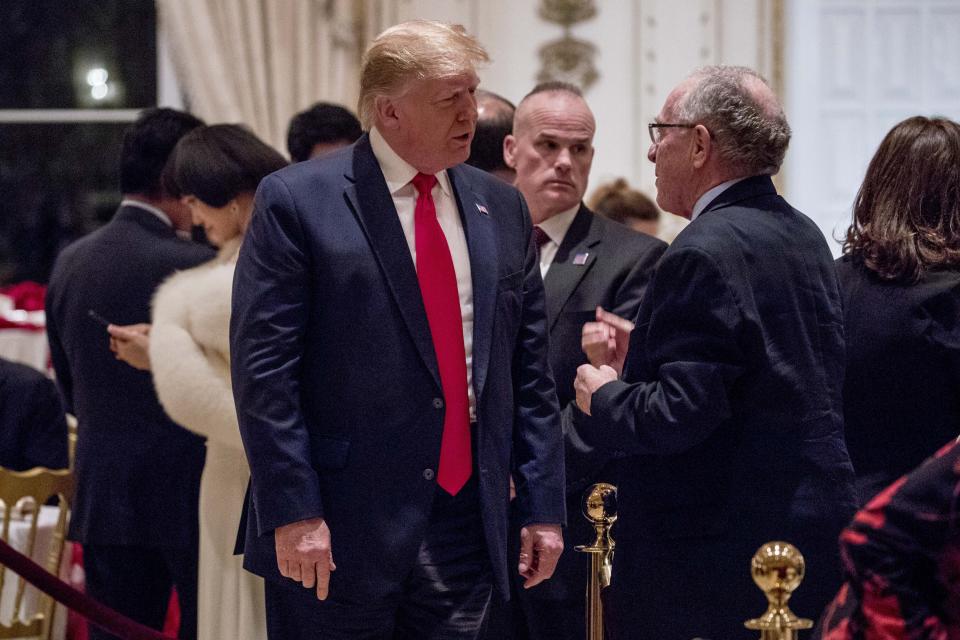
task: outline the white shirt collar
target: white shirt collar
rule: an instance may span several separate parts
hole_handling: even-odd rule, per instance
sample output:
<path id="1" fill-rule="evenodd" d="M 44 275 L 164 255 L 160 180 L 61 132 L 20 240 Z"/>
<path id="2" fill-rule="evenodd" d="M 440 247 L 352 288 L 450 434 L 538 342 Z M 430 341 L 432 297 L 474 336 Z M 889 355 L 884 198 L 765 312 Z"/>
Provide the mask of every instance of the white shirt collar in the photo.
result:
<path id="1" fill-rule="evenodd" d="M 150 212 L 158 218 L 168 226 L 173 228 L 173 223 L 169 217 L 165 212 L 158 208 L 136 199 L 128 198 L 121 199 L 120 207 L 135 207 Z"/>
<path id="2" fill-rule="evenodd" d="M 393 150 L 376 127 L 371 127 L 369 137 L 373 153 L 379 164 L 391 194 L 395 194 L 402 189 L 410 184 L 413 178 L 420 172 L 408 163 Z M 439 184 L 445 195 L 452 196 L 452 192 L 447 171 L 443 170 L 435 174 Z"/>
<path id="3" fill-rule="evenodd" d="M 690 220 L 695 220 L 713 200 L 730 187 L 746 178 L 736 178 L 719 184 L 713 187 L 700 196 L 694 206 Z"/>
<path id="4" fill-rule="evenodd" d="M 581 205 L 578 203 L 575 207 L 552 216 L 538 225 L 557 246 L 561 244 Z"/>

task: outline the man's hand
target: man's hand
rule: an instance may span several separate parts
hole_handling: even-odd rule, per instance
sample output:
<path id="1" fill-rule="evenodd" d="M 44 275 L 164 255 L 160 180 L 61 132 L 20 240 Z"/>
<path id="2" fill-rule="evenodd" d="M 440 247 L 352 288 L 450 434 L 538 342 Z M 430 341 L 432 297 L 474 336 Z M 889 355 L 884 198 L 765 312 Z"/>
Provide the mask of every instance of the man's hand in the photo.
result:
<path id="1" fill-rule="evenodd" d="M 618 373 L 611 366 L 603 365 L 599 369 L 589 364 L 585 364 L 578 367 L 577 376 L 574 382 L 574 387 L 576 394 L 576 402 L 579 409 L 587 415 L 591 415 L 591 407 L 592 395 L 603 385 L 618 379 Z"/>
<path id="2" fill-rule="evenodd" d="M 519 573 L 526 578 L 523 588 L 530 588 L 551 577 L 564 547 L 560 525 L 531 524 L 521 529 L 521 549 L 519 557 Z"/>
<path id="3" fill-rule="evenodd" d="M 110 335 L 110 350 L 114 353 L 116 358 L 127 363 L 137 369 L 149 371 L 151 367 L 149 356 L 149 337 L 151 325 L 143 323 L 128 325 L 108 325 L 107 330 Z"/>
<path id="4" fill-rule="evenodd" d="M 596 310 L 596 321 L 585 323 L 582 329 L 582 335 L 581 346 L 590 363 L 595 367 L 607 365 L 615 369 L 618 375 L 622 372 L 629 344 L 630 333 L 634 328 L 634 323 L 626 319 L 609 312 L 598 306 Z"/>
<path id="5" fill-rule="evenodd" d="M 305 588 L 315 588 L 318 600 L 324 600 L 328 597 L 330 573 L 336 569 L 332 554 L 330 530 L 322 518 L 314 518 L 278 527 L 275 531 L 275 542 L 277 562 L 281 575 L 301 583 Z"/>

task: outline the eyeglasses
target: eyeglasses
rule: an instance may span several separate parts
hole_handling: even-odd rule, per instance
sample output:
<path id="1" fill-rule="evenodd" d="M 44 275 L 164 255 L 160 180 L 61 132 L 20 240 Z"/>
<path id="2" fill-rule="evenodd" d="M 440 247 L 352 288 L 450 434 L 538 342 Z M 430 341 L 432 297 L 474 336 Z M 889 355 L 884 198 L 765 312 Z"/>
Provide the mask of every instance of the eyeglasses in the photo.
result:
<path id="1" fill-rule="evenodd" d="M 697 126 L 694 124 L 679 124 L 657 123 L 649 123 L 648 128 L 649 136 L 654 145 L 661 143 L 663 133 L 662 133 L 661 129 L 668 128 L 682 128 L 691 129 Z"/>

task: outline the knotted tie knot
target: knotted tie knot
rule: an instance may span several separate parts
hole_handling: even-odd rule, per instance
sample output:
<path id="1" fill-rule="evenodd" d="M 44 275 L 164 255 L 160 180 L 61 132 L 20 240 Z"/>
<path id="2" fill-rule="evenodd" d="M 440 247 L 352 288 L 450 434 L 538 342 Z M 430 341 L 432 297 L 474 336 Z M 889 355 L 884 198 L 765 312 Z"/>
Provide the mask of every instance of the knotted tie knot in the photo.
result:
<path id="1" fill-rule="evenodd" d="M 411 180 L 414 186 L 420 196 L 429 195 L 438 182 L 436 176 L 429 174 L 419 173 Z"/>

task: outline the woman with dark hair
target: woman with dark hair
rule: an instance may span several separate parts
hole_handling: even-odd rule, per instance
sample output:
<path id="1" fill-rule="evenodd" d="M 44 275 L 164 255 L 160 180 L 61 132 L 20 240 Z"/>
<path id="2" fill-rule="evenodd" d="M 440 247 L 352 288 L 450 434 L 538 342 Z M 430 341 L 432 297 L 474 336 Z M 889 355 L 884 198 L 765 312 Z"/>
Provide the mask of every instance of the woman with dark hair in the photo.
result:
<path id="1" fill-rule="evenodd" d="M 110 327 L 118 357 L 140 368 L 151 368 L 158 397 L 167 414 L 177 423 L 207 438 L 207 455 L 200 488 L 200 537 L 198 588 L 198 640 L 226 639 L 259 640 L 266 637 L 262 579 L 242 570 L 241 558 L 233 554 L 246 487 L 250 475 L 238 428 L 230 377 L 229 327 L 233 273 L 241 240 L 252 215 L 254 193 L 261 179 L 286 164 L 285 159 L 247 130 L 237 125 L 202 126 L 183 137 L 174 150 L 164 171 L 164 182 L 170 192 L 179 196 L 191 211 L 195 223 L 203 226 L 210 242 L 220 248 L 217 258 L 208 263 L 173 275 L 155 292 L 151 326 Z"/>
<path id="2" fill-rule="evenodd" d="M 960 433 L 960 125 L 947 119 L 915 117 L 900 122 L 886 135 L 870 163 L 855 202 L 853 217 L 837 266 L 844 306 L 847 364 L 843 394 L 847 444 L 857 475 L 861 506 L 883 488 L 930 456 L 941 444 Z"/>

